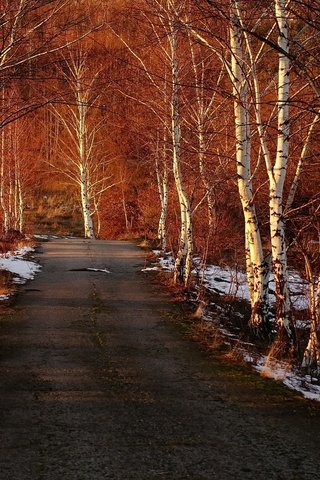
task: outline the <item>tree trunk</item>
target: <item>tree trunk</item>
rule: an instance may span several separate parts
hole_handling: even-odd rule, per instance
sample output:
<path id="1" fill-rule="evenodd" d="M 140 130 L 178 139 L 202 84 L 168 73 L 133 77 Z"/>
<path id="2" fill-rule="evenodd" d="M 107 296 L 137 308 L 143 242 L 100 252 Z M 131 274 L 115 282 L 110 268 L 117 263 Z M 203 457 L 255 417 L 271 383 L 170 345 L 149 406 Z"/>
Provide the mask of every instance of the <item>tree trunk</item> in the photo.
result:
<path id="1" fill-rule="evenodd" d="M 83 88 L 79 79 L 77 79 L 76 86 L 77 103 L 79 116 L 78 119 L 78 137 L 79 159 L 79 173 L 81 202 L 84 225 L 84 232 L 85 238 L 89 238 L 91 239 L 95 238 L 92 218 L 90 201 L 89 190 L 89 181 L 87 169 L 86 170 L 88 152 L 87 151 L 86 122 L 86 118 L 87 108 L 82 97 L 82 88 Z"/>
<path id="2" fill-rule="evenodd" d="M 81 202 L 83 218 L 84 226 L 84 234 L 85 238 L 89 238 L 91 239 L 95 238 L 92 218 L 91 213 L 90 202 L 88 194 L 88 179 L 85 170 L 81 165 L 80 178 L 80 188 Z"/>
<path id="3" fill-rule="evenodd" d="M 289 56 L 288 24 L 285 0 L 275 0 L 275 13 L 279 29 L 279 35 L 278 44 L 281 49 L 279 56 L 278 81 L 278 130 L 276 158 L 271 177 L 269 174 L 270 188 L 270 199 L 269 203 L 270 215 L 270 230 L 272 254 L 272 266 L 274 275 L 276 296 L 276 318 L 279 329 L 279 338 L 284 342 L 283 351 L 285 355 L 288 348 L 285 340 L 285 336 L 289 342 L 292 352 L 295 347 L 295 336 L 292 321 L 291 306 L 288 283 L 287 260 L 285 233 L 283 215 L 283 191 L 288 162 L 289 136 L 289 89 L 290 85 L 289 76 L 289 69 L 290 67 Z"/>
<path id="4" fill-rule="evenodd" d="M 190 279 L 192 267 L 193 242 L 192 223 L 192 218 L 189 198 L 184 188 L 180 159 L 181 151 L 180 147 L 181 141 L 181 131 L 179 109 L 179 76 L 178 71 L 177 48 L 176 27 L 171 18 L 169 28 L 170 28 L 169 37 L 171 52 L 172 84 L 171 113 L 171 122 L 173 149 L 173 171 L 176 188 L 179 200 L 181 219 L 181 227 L 178 251 L 175 262 L 174 271 L 174 282 L 177 283 L 179 279 L 186 286 L 188 286 Z"/>
<path id="5" fill-rule="evenodd" d="M 7 233 L 9 228 L 9 214 L 6 200 L 5 195 L 5 131 L 3 127 L 1 130 L 1 154 L 0 177 L 0 201 L 3 217 L 3 229 L 4 233 Z"/>
<path id="6" fill-rule="evenodd" d="M 159 158 L 159 144 L 157 144 L 156 159 L 156 173 L 158 189 L 160 201 L 161 209 L 158 227 L 158 238 L 160 243 L 161 251 L 165 252 L 167 245 L 167 233 L 166 224 L 168 209 L 168 172 L 166 154 L 166 144 L 167 140 L 166 135 L 166 128 L 165 128 L 163 149 L 163 153 L 162 172 L 160 171 Z"/>
<path id="7" fill-rule="evenodd" d="M 244 216 L 245 226 L 246 260 L 248 283 L 250 294 L 252 313 L 250 323 L 251 328 L 258 334 L 265 333 L 269 334 L 270 330 L 268 315 L 269 310 L 268 299 L 268 287 L 266 279 L 268 278 L 268 266 L 264 258 L 258 221 L 254 204 L 251 171 L 251 137 L 249 111 L 247 95 L 247 81 L 245 75 L 245 63 L 243 57 L 241 41 L 241 32 L 236 14 L 237 2 L 233 2 L 231 10 L 232 18 L 230 32 L 230 43 L 232 56 L 231 65 L 231 78 L 233 86 L 236 144 L 236 158 L 237 166 L 238 188 Z"/>

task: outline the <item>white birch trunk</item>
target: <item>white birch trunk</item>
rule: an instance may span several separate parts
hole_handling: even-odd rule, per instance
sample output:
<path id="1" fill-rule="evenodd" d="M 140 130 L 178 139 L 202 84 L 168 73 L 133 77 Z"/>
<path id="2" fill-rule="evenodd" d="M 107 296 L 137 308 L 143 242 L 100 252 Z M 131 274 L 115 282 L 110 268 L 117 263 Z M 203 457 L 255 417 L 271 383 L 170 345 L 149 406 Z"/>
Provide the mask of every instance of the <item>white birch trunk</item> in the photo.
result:
<path id="1" fill-rule="evenodd" d="M 1 154 L 0 177 L 0 201 L 3 217 L 3 229 L 4 233 L 7 233 L 9 228 L 9 214 L 6 200 L 5 195 L 5 132 L 3 127 L 1 133 Z"/>
<path id="2" fill-rule="evenodd" d="M 22 187 L 21 176 L 21 167 L 19 155 L 19 145 L 17 125 L 15 124 L 14 132 L 13 145 L 14 169 L 14 229 L 22 233 L 23 227 L 23 223 L 24 207 Z"/>
<path id="3" fill-rule="evenodd" d="M 232 18 L 230 33 L 230 43 L 232 56 L 231 65 L 231 78 L 233 86 L 236 144 L 236 158 L 237 166 L 238 188 L 244 216 L 245 226 L 246 256 L 247 275 L 250 294 L 252 312 L 250 326 L 257 332 L 269 332 L 268 319 L 268 288 L 266 279 L 268 274 L 268 266 L 264 259 L 261 239 L 257 217 L 254 204 L 251 171 L 251 138 L 247 93 L 247 82 L 244 72 L 245 65 L 243 55 L 241 41 L 241 32 L 236 15 L 237 1 L 232 4 L 231 12 Z"/>
<path id="4" fill-rule="evenodd" d="M 19 218 L 18 225 L 18 230 L 22 233 L 23 233 L 24 225 L 24 202 L 22 190 L 21 185 L 20 179 L 18 182 L 18 220 Z"/>
<path id="5" fill-rule="evenodd" d="M 160 183 L 159 186 L 159 190 L 161 209 L 158 228 L 158 238 L 160 242 L 161 251 L 164 252 L 166 251 L 167 243 L 167 230 L 166 226 L 168 207 L 168 175 L 166 167 L 161 179 L 159 179 Z"/>
<path id="6" fill-rule="evenodd" d="M 82 88 L 81 82 L 77 79 L 76 89 L 78 110 L 78 137 L 79 159 L 79 173 L 81 202 L 84 226 L 84 237 L 91 239 L 95 238 L 91 209 L 89 191 L 89 179 L 87 169 L 86 170 L 88 152 L 87 151 L 86 124 L 86 112 L 87 108 L 82 97 Z"/>
<path id="7" fill-rule="evenodd" d="M 180 154 L 181 156 L 181 133 L 179 109 L 179 78 L 178 71 L 177 48 L 176 28 L 172 19 L 170 19 L 169 32 L 169 39 L 171 51 L 172 85 L 171 112 L 171 123 L 173 150 L 173 173 L 180 206 L 181 222 L 179 245 L 174 268 L 174 282 L 182 281 L 186 287 L 190 279 L 192 267 L 193 239 L 192 224 L 192 218 L 190 204 L 188 196 L 184 188 L 181 167 Z"/>
<path id="8" fill-rule="evenodd" d="M 101 230 L 101 221 L 99 205 L 100 202 L 95 196 L 93 200 L 96 219 L 96 229 L 97 237 L 99 238 Z M 92 214 L 91 217 L 92 219 Z"/>
<path id="9" fill-rule="evenodd" d="M 130 225 L 128 217 L 127 206 L 126 201 L 124 188 L 122 183 L 122 204 L 124 216 L 125 222 L 126 232 L 129 232 L 130 228 Z"/>
<path id="10" fill-rule="evenodd" d="M 159 158 L 159 141 L 157 145 L 156 158 L 156 174 L 157 180 L 158 190 L 160 201 L 161 209 L 158 227 L 158 238 L 160 243 L 161 251 L 165 252 L 167 245 L 167 230 L 166 225 L 168 209 L 168 172 L 166 154 L 166 144 L 167 140 L 166 135 L 166 127 L 164 130 L 163 158 L 162 165 L 162 172 L 160 171 Z"/>
<path id="11" fill-rule="evenodd" d="M 294 333 L 291 316 L 291 305 L 288 284 L 287 259 L 283 212 L 283 191 L 288 162 L 289 136 L 289 67 L 290 69 L 289 54 L 288 25 L 285 0 L 275 0 L 275 14 L 279 29 L 279 35 L 278 44 L 282 51 L 279 55 L 278 84 L 278 129 L 276 158 L 272 173 L 269 177 L 270 187 L 270 199 L 269 203 L 270 215 L 270 228 L 272 255 L 272 266 L 275 280 L 276 300 L 276 317 L 280 332 L 280 337 L 282 332 L 286 334 L 292 347 L 294 344 Z"/>
<path id="12" fill-rule="evenodd" d="M 85 238 L 94 239 L 94 234 L 93 223 L 91 214 L 90 203 L 88 193 L 88 181 L 86 172 L 82 165 L 80 167 L 80 188 L 81 202 L 83 218 L 84 226 L 84 232 Z"/>

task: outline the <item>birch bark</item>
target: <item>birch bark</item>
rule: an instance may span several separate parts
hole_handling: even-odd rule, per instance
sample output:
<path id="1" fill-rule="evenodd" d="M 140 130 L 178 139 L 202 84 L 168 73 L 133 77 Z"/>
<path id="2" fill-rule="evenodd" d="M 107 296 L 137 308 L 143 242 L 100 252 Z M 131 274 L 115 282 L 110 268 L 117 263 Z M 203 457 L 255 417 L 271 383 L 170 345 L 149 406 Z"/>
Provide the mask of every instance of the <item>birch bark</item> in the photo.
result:
<path id="1" fill-rule="evenodd" d="M 179 245 L 174 268 L 174 282 L 177 283 L 179 281 L 183 282 L 186 287 L 189 284 L 192 267 L 193 241 L 192 222 L 192 217 L 190 203 L 186 190 L 185 191 L 181 167 L 181 133 L 179 95 L 179 73 L 177 53 L 177 35 L 176 26 L 173 18 L 169 18 L 169 41 L 171 53 L 172 89 L 171 104 L 171 126 L 173 150 L 173 171 L 176 189 L 179 199 L 181 222 Z"/>
<path id="2" fill-rule="evenodd" d="M 279 336 L 286 335 L 293 349 L 295 337 L 292 321 L 291 306 L 288 283 L 287 258 L 283 212 L 283 192 L 288 163 L 289 143 L 289 91 L 290 87 L 289 72 L 290 67 L 289 54 L 288 21 L 285 0 L 275 0 L 275 15 L 279 31 L 278 44 L 281 50 L 279 54 L 278 79 L 278 95 L 277 106 L 278 128 L 276 157 L 274 165 L 271 172 L 269 170 L 269 187 L 270 197 L 269 201 L 270 221 L 270 229 L 272 256 L 272 265 L 275 282 L 276 298 L 276 317 L 279 328 Z"/>
<path id="3" fill-rule="evenodd" d="M 80 188 L 81 202 L 83 218 L 84 226 L 84 234 L 85 238 L 94 239 L 94 232 L 89 199 L 88 188 L 88 181 L 87 174 L 83 165 L 80 165 L 79 171 L 80 181 Z"/>
<path id="4" fill-rule="evenodd" d="M 166 127 L 164 127 L 164 133 L 162 153 L 162 163 L 159 157 L 161 157 L 159 145 L 159 138 L 157 139 L 156 158 L 156 172 L 157 182 L 161 208 L 159 221 L 158 228 L 158 238 L 160 243 L 161 251 L 165 252 L 167 245 L 167 230 L 166 225 L 168 209 L 168 178 L 167 155 L 167 142 Z M 161 170 L 160 164 L 162 164 L 162 168 Z"/>
<path id="5" fill-rule="evenodd" d="M 82 94 L 83 88 L 81 84 L 80 77 L 76 81 L 76 95 L 78 111 L 78 119 L 77 132 L 79 155 L 79 170 L 80 190 L 81 202 L 84 226 L 84 232 L 85 238 L 94 239 L 94 233 L 91 209 L 89 191 L 89 178 L 86 166 L 88 153 L 87 148 L 87 136 L 86 127 L 87 107 Z"/>
<path id="6" fill-rule="evenodd" d="M 6 142 L 4 127 L 1 130 L 1 153 L 0 176 L 0 202 L 2 211 L 3 219 L 3 229 L 4 233 L 7 233 L 9 228 L 9 213 L 5 193 L 5 140 Z"/>
<path id="7" fill-rule="evenodd" d="M 231 62 L 231 78 L 233 87 L 236 145 L 236 153 L 238 188 L 243 211 L 245 226 L 245 240 L 247 275 L 252 311 L 250 325 L 257 332 L 264 332 L 269 333 L 268 314 L 268 265 L 264 258 L 258 220 L 254 204 L 251 168 L 251 137 L 247 85 L 247 79 L 245 75 L 245 64 L 241 41 L 241 31 L 237 15 L 237 1 L 234 0 L 231 4 L 230 44 L 232 57 Z"/>

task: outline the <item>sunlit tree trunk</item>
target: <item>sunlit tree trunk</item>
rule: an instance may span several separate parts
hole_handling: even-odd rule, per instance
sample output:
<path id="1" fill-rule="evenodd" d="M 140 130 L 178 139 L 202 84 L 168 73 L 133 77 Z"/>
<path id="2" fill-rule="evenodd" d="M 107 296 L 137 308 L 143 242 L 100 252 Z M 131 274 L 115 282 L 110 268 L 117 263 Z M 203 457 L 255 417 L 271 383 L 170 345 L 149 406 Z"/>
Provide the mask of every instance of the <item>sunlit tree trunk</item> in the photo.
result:
<path id="1" fill-rule="evenodd" d="M 76 89 L 78 112 L 78 121 L 77 130 L 79 154 L 79 172 L 80 188 L 81 202 L 84 226 L 84 232 L 85 238 L 94 238 L 94 233 L 90 201 L 89 192 L 89 183 L 88 172 L 86 167 L 88 154 L 87 149 L 86 119 L 87 106 L 85 104 L 81 93 L 83 88 L 79 79 L 77 82 Z"/>
<path id="2" fill-rule="evenodd" d="M 128 217 L 127 205 L 124 188 L 123 183 L 121 188 L 122 198 L 122 203 L 123 211 L 124 215 L 126 232 L 129 232 L 130 228 L 130 225 Z"/>
<path id="3" fill-rule="evenodd" d="M 19 145 L 17 125 L 14 124 L 13 151 L 14 178 L 14 229 L 22 232 L 23 218 L 23 202 L 21 184 L 21 166 L 19 156 Z"/>
<path id="4" fill-rule="evenodd" d="M 5 166 L 6 162 L 5 155 L 6 157 L 5 148 L 5 144 L 6 140 L 4 127 L 1 130 L 1 153 L 0 176 L 0 202 L 2 211 L 3 219 L 3 229 L 4 233 L 7 233 L 9 228 L 9 213 L 5 193 Z"/>
<path id="5" fill-rule="evenodd" d="M 19 178 L 17 188 L 18 186 L 18 222 L 17 226 L 19 231 L 22 233 L 24 229 L 24 205 L 23 192 L 21 186 L 21 182 Z"/>
<path id="6" fill-rule="evenodd" d="M 179 107 L 179 75 L 177 53 L 177 37 L 176 26 L 172 18 L 169 19 L 169 38 L 171 53 L 172 83 L 171 112 L 171 125 L 173 149 L 173 171 L 176 188 L 179 200 L 181 219 L 181 224 L 179 245 L 174 268 L 174 282 L 182 281 L 186 287 L 189 282 L 191 274 L 192 264 L 193 244 L 192 219 L 190 203 L 187 193 L 184 186 L 181 168 L 181 131 Z"/>
<path id="7" fill-rule="evenodd" d="M 160 244 L 161 251 L 165 252 L 167 245 L 167 225 L 166 225 L 168 209 L 168 198 L 169 194 L 168 189 L 168 178 L 167 155 L 167 141 L 166 126 L 164 129 L 164 134 L 162 150 L 162 155 L 159 144 L 159 138 L 157 139 L 156 158 L 156 172 L 157 182 L 161 208 L 159 221 L 158 228 L 158 237 Z M 161 155 L 163 160 L 161 162 Z"/>
<path id="8" fill-rule="evenodd" d="M 272 266 L 274 275 L 276 295 L 276 317 L 279 329 L 279 335 L 280 337 L 285 333 L 292 347 L 294 346 L 295 338 L 292 322 L 291 306 L 288 283 L 287 258 L 283 211 L 283 192 L 288 162 L 289 140 L 289 89 L 290 85 L 289 76 L 289 71 L 290 67 L 289 56 L 288 21 L 285 0 L 275 0 L 275 15 L 279 30 L 278 44 L 281 49 L 279 56 L 278 79 L 278 99 L 277 104 L 278 126 L 277 147 L 275 163 L 271 172 L 269 172 L 270 196 L 269 206 L 270 212 L 270 227 L 272 258 Z"/>
<path id="9" fill-rule="evenodd" d="M 80 188 L 81 202 L 83 218 L 84 226 L 84 232 L 85 238 L 94 238 L 93 221 L 92 222 L 91 210 L 89 201 L 88 188 L 88 182 L 87 173 L 82 165 L 80 165 Z"/>
<path id="10" fill-rule="evenodd" d="M 250 325 L 257 332 L 269 331 L 268 318 L 268 291 L 266 279 L 268 275 L 268 266 L 264 258 L 258 221 L 254 204 L 251 169 L 251 138 L 247 86 L 247 80 L 245 76 L 245 65 L 241 42 L 241 32 L 236 13 L 237 2 L 233 0 L 231 10 L 230 44 L 232 56 L 231 63 L 231 78 L 233 87 L 236 143 L 236 154 L 238 186 L 245 222 L 245 241 L 247 274 L 252 310 Z"/>

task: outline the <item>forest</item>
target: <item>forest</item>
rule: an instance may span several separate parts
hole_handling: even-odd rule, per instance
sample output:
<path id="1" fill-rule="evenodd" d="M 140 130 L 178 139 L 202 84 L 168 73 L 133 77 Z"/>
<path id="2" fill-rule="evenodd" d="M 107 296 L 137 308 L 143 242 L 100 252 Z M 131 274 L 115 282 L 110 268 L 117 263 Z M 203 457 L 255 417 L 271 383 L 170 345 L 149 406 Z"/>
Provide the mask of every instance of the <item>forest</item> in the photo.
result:
<path id="1" fill-rule="evenodd" d="M 249 311 L 243 328 L 255 342 L 267 344 L 274 358 L 289 360 L 317 378 L 320 374 L 320 171 L 319 149 L 320 123 L 320 5 L 319 0 L 90 0 L 1 0 L 0 79 L 0 217 L 3 241 L 22 235 L 49 233 L 80 236 L 90 239 L 128 239 L 143 238 L 156 248 L 162 258 L 173 257 L 171 282 L 185 292 L 198 288 L 200 296 L 202 274 L 207 265 L 216 265 L 246 275 Z M 302 314 L 297 307 L 290 283 L 293 274 L 298 275 L 307 301 Z M 302 318 L 307 321 L 307 329 L 298 328 Z"/>

